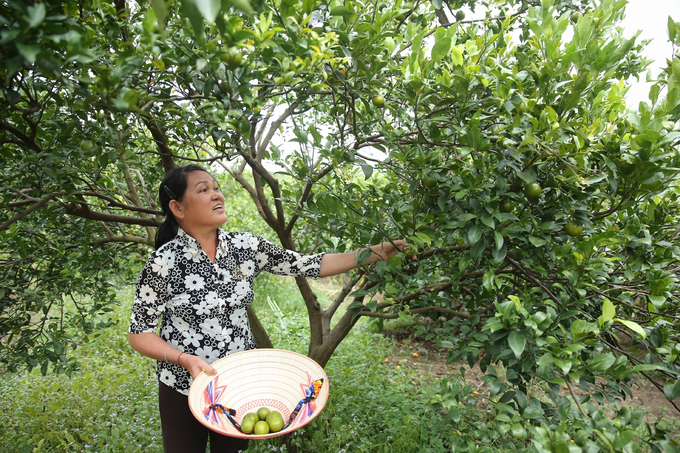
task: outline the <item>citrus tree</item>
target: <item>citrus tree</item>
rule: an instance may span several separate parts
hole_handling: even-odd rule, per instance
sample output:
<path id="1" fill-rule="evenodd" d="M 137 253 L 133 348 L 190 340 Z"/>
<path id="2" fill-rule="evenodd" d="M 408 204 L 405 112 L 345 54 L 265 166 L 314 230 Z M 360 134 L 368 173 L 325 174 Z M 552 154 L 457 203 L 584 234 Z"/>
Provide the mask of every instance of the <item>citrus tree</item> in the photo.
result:
<path id="1" fill-rule="evenodd" d="M 628 79 L 646 68 L 636 38 L 626 39 L 616 25 L 625 11 L 623 2 L 521 1 L 334 1 L 154 0 L 134 2 L 1 3 L 0 8 L 0 137 L 1 249 L 0 358 L 10 368 L 53 364 L 57 370 L 73 368 L 63 351 L 77 339 L 64 327 L 77 322 L 85 333 L 93 331 L 111 298 L 110 271 L 117 271 L 133 250 L 149 250 L 160 219 L 154 191 L 166 171 L 182 163 L 199 162 L 238 181 L 283 247 L 303 251 L 351 251 L 364 245 L 398 237 L 407 238 L 418 259 L 405 255 L 358 270 L 328 307 L 321 307 L 305 278 L 296 280 L 311 319 L 309 355 L 323 365 L 359 318 L 430 317 L 440 324 L 423 324 L 422 330 L 450 351 L 449 360 L 481 364 L 498 405 L 498 433 L 524 436 L 529 425 L 544 418 L 567 420 L 571 406 L 556 390 L 566 386 L 582 419 L 592 419 L 592 403 L 629 397 L 633 377 L 645 377 L 672 401 L 679 395 L 677 333 L 677 190 L 680 59 L 670 55 L 668 67 L 650 91 L 649 100 L 630 112 L 624 101 Z M 629 445 L 630 415 L 622 429 L 600 426 L 604 442 Z M 565 433 L 532 431 L 538 445 L 566 445 Z M 535 382 L 545 382 L 553 392 L 552 405 L 529 394 Z M 91 299 L 74 298 L 79 315 L 68 320 L 58 315 L 73 294 L 88 294 Z M 253 313 L 252 322 L 260 345 L 270 344 Z M 443 396 L 439 403 L 457 420 L 456 407 Z M 669 19 L 669 38 L 678 43 L 678 25 Z M 592 401 L 576 399 L 575 386 L 583 387 Z M 502 382 L 495 371 L 500 364 L 506 371 Z"/>

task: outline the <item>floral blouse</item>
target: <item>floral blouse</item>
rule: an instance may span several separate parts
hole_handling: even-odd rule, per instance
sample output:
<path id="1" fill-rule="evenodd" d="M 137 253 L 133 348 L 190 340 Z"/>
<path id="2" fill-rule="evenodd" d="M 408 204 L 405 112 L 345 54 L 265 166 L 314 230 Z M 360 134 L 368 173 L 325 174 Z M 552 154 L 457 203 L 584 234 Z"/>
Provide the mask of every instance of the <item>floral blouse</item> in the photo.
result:
<path id="1" fill-rule="evenodd" d="M 199 243 L 180 228 L 176 238 L 162 246 L 151 255 L 141 272 L 137 283 L 129 330 L 132 335 L 157 331 L 160 318 L 160 336 L 179 351 L 198 356 L 211 363 L 229 354 L 256 348 L 247 317 L 247 308 L 253 300 L 253 279 L 260 271 L 267 271 L 273 274 L 315 278 L 319 278 L 322 254 L 304 255 L 282 248 L 252 234 L 228 232 L 218 228 L 218 246 L 214 264 L 203 251 Z M 188 394 L 192 379 L 188 371 L 181 366 L 163 361 L 157 361 L 157 375 L 159 380 L 183 394 Z"/>

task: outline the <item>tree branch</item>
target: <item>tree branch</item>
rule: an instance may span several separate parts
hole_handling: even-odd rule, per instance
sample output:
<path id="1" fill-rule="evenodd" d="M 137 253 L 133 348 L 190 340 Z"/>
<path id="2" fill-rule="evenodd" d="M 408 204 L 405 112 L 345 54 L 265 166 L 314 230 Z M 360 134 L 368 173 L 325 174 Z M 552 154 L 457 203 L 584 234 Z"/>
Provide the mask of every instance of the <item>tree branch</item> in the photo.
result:
<path id="1" fill-rule="evenodd" d="M 55 198 L 64 194 L 64 192 L 55 192 L 39 200 L 32 206 L 21 212 L 0 225 L 0 231 L 4 231 L 6 229 L 11 225 L 22 218 L 30 214 L 34 211 L 47 205 L 51 199 Z"/>
<path id="2" fill-rule="evenodd" d="M 176 167 L 173 157 L 173 154 L 169 146 L 167 139 L 162 131 L 157 124 L 148 118 L 142 117 L 144 123 L 150 132 L 155 142 L 158 147 L 161 158 L 161 163 L 167 174 L 167 172 Z"/>
<path id="3" fill-rule="evenodd" d="M 471 316 L 469 313 L 465 313 L 459 311 L 436 306 L 432 306 L 428 307 L 423 307 L 415 309 L 410 310 L 410 313 L 415 314 L 419 314 L 431 312 L 433 311 L 458 317 L 467 319 Z M 394 319 L 398 318 L 399 314 L 397 313 L 386 313 L 367 311 L 365 310 L 361 312 L 361 316 L 371 317 L 385 319 Z"/>

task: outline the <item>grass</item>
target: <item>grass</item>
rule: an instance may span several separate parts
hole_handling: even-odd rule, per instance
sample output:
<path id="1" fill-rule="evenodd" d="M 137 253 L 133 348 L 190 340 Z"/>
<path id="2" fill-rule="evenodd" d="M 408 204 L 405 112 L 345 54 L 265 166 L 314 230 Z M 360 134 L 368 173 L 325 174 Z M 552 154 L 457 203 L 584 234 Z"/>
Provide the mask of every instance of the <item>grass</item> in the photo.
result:
<path id="1" fill-rule="evenodd" d="M 127 343 L 127 328 L 133 293 L 132 286 L 119 290 L 119 306 L 111 315 L 114 326 L 98 333 L 91 342 L 73 351 L 82 368 L 70 377 L 50 374 L 43 376 L 37 371 L 0 376 L 0 407 L 4 408 L 0 422 L 0 452 L 131 452 L 135 451 L 162 452 L 162 444 L 157 406 L 157 387 L 154 362 L 135 353 Z M 393 350 L 394 342 L 369 331 L 361 321 L 325 367 L 333 388 L 325 412 L 311 424 L 290 439 L 290 450 L 329 452 L 413 452 L 446 451 L 446 426 L 434 437 L 431 423 L 425 422 L 427 409 L 420 390 L 398 373 L 386 372 L 383 361 Z M 291 280 L 268 276 L 258 280 L 257 294 L 268 294 L 280 310 L 273 310 L 265 298 L 256 299 L 255 306 L 276 347 L 306 353 L 308 334 L 306 310 Z M 278 445 L 277 440 L 252 441 L 248 452 L 286 451 L 288 447 Z"/>

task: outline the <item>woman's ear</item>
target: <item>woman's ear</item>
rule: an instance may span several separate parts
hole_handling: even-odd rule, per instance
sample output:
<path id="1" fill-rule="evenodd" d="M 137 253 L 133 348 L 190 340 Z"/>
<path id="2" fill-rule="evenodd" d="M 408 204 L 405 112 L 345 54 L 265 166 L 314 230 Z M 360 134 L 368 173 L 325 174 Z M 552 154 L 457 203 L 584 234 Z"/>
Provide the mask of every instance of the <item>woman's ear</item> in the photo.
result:
<path id="1" fill-rule="evenodd" d="M 178 201 L 173 199 L 169 203 L 169 207 L 171 211 L 176 219 L 183 219 L 185 216 L 182 205 Z"/>

